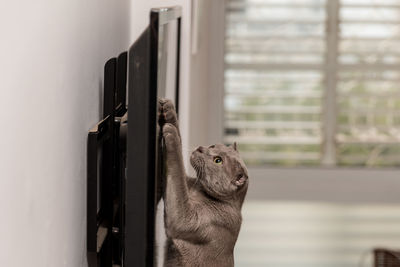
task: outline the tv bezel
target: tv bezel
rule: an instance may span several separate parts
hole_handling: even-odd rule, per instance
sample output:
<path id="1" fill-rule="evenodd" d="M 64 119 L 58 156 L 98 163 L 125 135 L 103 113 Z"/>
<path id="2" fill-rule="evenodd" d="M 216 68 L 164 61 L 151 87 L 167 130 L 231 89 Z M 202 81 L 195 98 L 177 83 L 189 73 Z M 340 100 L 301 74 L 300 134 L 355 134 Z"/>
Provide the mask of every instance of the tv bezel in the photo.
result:
<path id="1" fill-rule="evenodd" d="M 156 196 L 157 187 L 156 170 L 158 154 L 157 127 L 158 122 L 157 113 L 158 96 L 157 91 L 158 55 L 158 37 L 159 27 L 165 24 L 176 20 L 178 29 L 177 33 L 176 90 L 175 106 L 179 108 L 179 81 L 180 59 L 181 7 L 169 7 L 163 8 L 151 9 L 149 26 L 129 50 L 128 71 L 128 120 L 127 161 L 125 203 L 125 238 L 124 267 L 153 267 L 155 263 L 155 217 L 157 201 Z"/>

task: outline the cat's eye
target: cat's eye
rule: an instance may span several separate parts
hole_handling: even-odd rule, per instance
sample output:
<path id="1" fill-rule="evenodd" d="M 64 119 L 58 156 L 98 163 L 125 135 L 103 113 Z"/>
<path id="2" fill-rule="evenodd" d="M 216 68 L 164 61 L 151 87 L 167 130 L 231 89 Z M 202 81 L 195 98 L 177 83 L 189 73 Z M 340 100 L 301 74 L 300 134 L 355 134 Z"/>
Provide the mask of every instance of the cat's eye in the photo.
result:
<path id="1" fill-rule="evenodd" d="M 214 158 L 214 163 L 218 164 L 222 164 L 222 158 L 218 156 Z"/>

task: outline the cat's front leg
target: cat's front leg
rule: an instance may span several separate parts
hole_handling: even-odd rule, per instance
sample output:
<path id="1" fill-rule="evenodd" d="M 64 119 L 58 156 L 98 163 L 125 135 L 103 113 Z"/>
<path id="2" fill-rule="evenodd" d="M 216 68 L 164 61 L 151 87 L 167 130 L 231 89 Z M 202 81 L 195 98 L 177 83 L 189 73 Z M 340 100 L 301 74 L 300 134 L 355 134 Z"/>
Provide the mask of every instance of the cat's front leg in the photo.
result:
<path id="1" fill-rule="evenodd" d="M 166 150 L 166 161 L 167 173 L 166 186 L 164 194 L 165 216 L 165 223 L 167 236 L 171 238 L 176 238 L 188 240 L 196 242 L 204 241 L 204 226 L 207 222 L 199 214 L 199 210 L 195 208 L 189 197 L 186 173 L 183 162 L 181 136 L 179 130 L 179 124 L 176 112 L 172 101 L 165 99 L 160 99 L 159 103 L 161 108 L 160 114 L 165 123 L 163 127 L 163 134 Z"/>
<path id="2" fill-rule="evenodd" d="M 177 128 L 170 123 L 166 123 L 163 127 L 163 133 L 166 149 L 166 156 L 167 178 L 164 203 L 165 201 L 166 222 L 168 227 L 172 227 L 179 222 L 179 218 L 185 217 L 190 207 L 188 201 L 189 200 L 188 193 L 188 189 L 186 181 L 186 176 L 181 149 L 181 143 Z"/>
<path id="3" fill-rule="evenodd" d="M 194 242 L 200 242 L 204 241 L 205 237 L 203 228 L 206 223 L 189 198 L 188 192 L 187 179 L 184 167 L 181 149 L 180 137 L 178 133 L 178 129 L 173 125 L 169 123 L 166 123 L 163 128 L 163 133 L 165 141 L 166 147 L 167 178 L 164 198 L 165 212 L 165 221 L 166 233 L 169 238 L 174 238 L 186 240 Z"/>
<path id="4" fill-rule="evenodd" d="M 182 176 L 180 175 L 186 176 L 183 162 L 182 149 L 181 138 L 179 134 L 178 128 L 176 128 L 173 124 L 169 123 L 165 123 L 163 126 L 163 134 L 166 150 L 167 175 Z"/>

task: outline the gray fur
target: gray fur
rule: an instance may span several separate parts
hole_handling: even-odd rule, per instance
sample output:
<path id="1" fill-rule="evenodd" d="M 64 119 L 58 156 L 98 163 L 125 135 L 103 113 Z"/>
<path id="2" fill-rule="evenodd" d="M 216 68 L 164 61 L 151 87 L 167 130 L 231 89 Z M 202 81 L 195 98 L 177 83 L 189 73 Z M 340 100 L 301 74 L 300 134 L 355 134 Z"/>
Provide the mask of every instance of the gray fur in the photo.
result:
<path id="1" fill-rule="evenodd" d="M 236 145 L 230 146 L 219 144 L 208 147 L 200 147 L 192 153 L 190 160 L 193 167 L 196 171 L 197 177 L 188 177 L 185 171 L 182 154 L 181 141 L 176 113 L 172 103 L 168 100 L 160 100 L 161 116 L 166 120 L 162 130 L 166 148 L 166 154 L 167 176 L 164 194 L 165 212 L 165 224 L 167 239 L 167 253 L 164 266 L 169 267 L 230 267 L 234 266 L 233 251 L 239 232 L 242 220 L 241 209 L 248 187 L 248 172 L 236 149 Z M 215 157 L 221 157 L 222 164 L 214 163 Z"/>

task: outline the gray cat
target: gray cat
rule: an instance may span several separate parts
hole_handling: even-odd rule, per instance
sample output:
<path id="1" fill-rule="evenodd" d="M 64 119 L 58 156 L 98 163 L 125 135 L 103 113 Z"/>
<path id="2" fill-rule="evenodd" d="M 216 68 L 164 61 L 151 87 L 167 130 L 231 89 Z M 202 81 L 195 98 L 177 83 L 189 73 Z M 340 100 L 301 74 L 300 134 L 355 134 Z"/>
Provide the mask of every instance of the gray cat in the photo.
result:
<path id="1" fill-rule="evenodd" d="M 241 209 L 248 187 L 248 172 L 237 151 L 236 144 L 229 146 L 218 144 L 207 147 L 198 147 L 191 155 L 190 161 L 197 174 L 196 178 L 186 176 L 182 155 L 181 140 L 177 117 L 173 104 L 168 100 L 160 100 L 160 114 L 165 122 L 162 127 L 163 136 L 165 141 L 167 174 L 164 194 L 165 214 L 165 224 L 167 239 L 167 248 L 164 267 L 198 267 L 202 266 L 213 267 L 234 267 L 234 260 L 233 251 L 239 232 L 242 220 Z"/>

